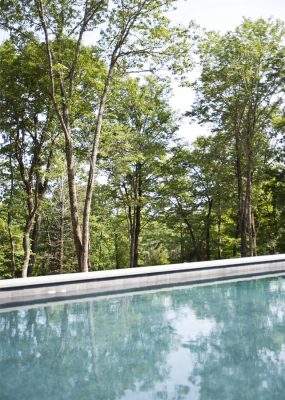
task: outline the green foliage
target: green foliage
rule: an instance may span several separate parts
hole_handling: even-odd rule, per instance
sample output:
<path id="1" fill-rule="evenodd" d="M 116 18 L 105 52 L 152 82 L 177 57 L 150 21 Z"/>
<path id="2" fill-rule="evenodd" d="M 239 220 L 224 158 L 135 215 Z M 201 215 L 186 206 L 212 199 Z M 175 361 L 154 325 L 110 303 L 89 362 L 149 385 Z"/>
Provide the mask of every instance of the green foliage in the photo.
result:
<path id="1" fill-rule="evenodd" d="M 202 74 L 193 86 L 196 91 L 196 100 L 188 115 L 192 120 L 211 125 L 212 135 L 200 137 L 189 147 L 175 137 L 179 118 L 170 106 L 171 91 L 168 79 L 156 75 L 161 66 L 185 81 L 184 73 L 191 65 L 189 38 L 193 36 L 193 27 L 173 28 L 163 12 L 171 9 L 173 1 L 114 1 L 108 5 L 105 1 L 87 2 L 94 13 L 86 25 L 86 30 L 105 27 L 96 46 L 80 46 L 76 68 L 73 72 L 73 62 L 78 49 L 76 38 L 79 33 L 83 0 L 44 2 L 54 61 L 53 69 L 55 101 L 51 101 L 46 50 L 38 30 L 38 2 L 4 2 L 0 0 L 0 26 L 10 30 L 11 38 L 0 46 L 0 131 L 1 135 L 0 158 L 0 246 L 0 276 L 6 278 L 20 274 L 23 257 L 22 241 L 33 203 L 37 203 L 36 217 L 41 221 L 37 247 L 34 253 L 34 275 L 78 271 L 69 206 L 68 173 L 65 165 L 66 143 L 61 121 L 54 117 L 58 111 L 70 125 L 70 130 L 80 226 L 85 198 L 87 172 L 99 107 L 106 82 L 110 60 L 115 63 L 104 115 L 96 183 L 92 202 L 90 224 L 90 269 L 127 268 L 131 263 L 132 243 L 137 239 L 138 265 L 153 265 L 239 256 L 239 213 L 250 181 L 250 198 L 255 227 L 258 254 L 285 252 L 284 173 L 284 87 L 285 77 L 284 24 L 278 21 L 246 20 L 235 31 L 222 35 L 210 31 L 196 41 Z M 127 72 L 151 71 L 142 77 L 131 78 Z M 124 21 L 129 21 L 131 34 L 123 39 Z M 15 272 L 13 266 L 11 237 L 14 245 Z M 122 42 L 115 53 L 114 45 L 121 37 Z M 238 161 L 240 165 L 240 183 L 237 168 Z M 51 151 L 53 155 L 49 166 L 48 162 Z M 74 79 L 71 84 L 70 77 L 74 71 Z"/>

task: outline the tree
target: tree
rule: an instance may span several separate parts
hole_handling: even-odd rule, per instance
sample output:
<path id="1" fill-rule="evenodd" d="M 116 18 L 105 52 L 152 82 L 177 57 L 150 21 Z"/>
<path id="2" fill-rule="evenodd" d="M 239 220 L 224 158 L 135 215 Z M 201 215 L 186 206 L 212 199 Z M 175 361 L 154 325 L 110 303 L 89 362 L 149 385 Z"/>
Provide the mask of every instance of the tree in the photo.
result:
<path id="1" fill-rule="evenodd" d="M 139 240 L 142 227 L 147 229 L 147 221 L 152 219 L 155 212 L 156 192 L 156 187 L 161 175 L 160 166 L 167 154 L 168 149 L 173 141 L 176 128 L 175 118 L 169 104 L 169 88 L 164 84 L 160 83 L 154 78 L 148 78 L 144 84 L 140 84 L 138 80 L 129 79 L 120 83 L 118 95 L 114 100 L 115 104 L 113 109 L 111 103 L 109 109 L 110 114 L 109 125 L 104 133 L 103 142 L 104 165 L 108 175 L 109 183 L 118 193 L 118 200 L 124 210 L 127 219 L 129 240 L 130 267 L 137 267 L 139 258 Z"/>
<path id="2" fill-rule="evenodd" d="M 36 254 L 41 216 L 40 212 L 41 204 L 48 187 L 56 146 L 56 141 L 58 136 L 54 122 L 54 116 L 50 101 L 46 102 L 46 80 L 42 75 L 43 61 L 41 48 L 36 44 L 26 45 L 19 53 L 9 40 L 0 47 L 1 66 L 0 71 L 0 85 L 1 89 L 0 102 L 1 115 L 0 128 L 4 142 L 2 146 L 2 154 L 6 154 L 9 164 L 11 180 L 11 192 L 9 196 L 13 196 L 14 176 L 13 169 L 17 167 L 17 175 L 25 192 L 26 212 L 25 222 L 23 230 L 23 248 L 24 254 L 22 276 L 32 275 L 34 260 L 31 259 L 31 252 Z M 10 227 L 11 215 L 8 207 L 8 223 L 11 248 L 13 255 L 13 240 Z"/>
<path id="3" fill-rule="evenodd" d="M 257 158 L 261 156 L 262 151 L 266 151 L 266 142 L 272 126 L 272 118 L 282 102 L 282 94 L 284 83 L 284 24 L 279 21 L 274 22 L 261 19 L 254 21 L 245 19 L 241 26 L 223 36 L 212 32 L 208 33 L 201 43 L 199 52 L 201 59 L 202 72 L 201 77 L 196 84 L 197 100 L 189 115 L 198 119 L 200 123 L 211 122 L 214 132 L 220 131 L 227 132 L 229 142 L 235 154 L 238 205 L 238 229 L 241 243 L 240 248 L 241 256 L 256 255 L 256 243 L 255 214 L 252 207 L 253 185 L 256 168 Z"/>

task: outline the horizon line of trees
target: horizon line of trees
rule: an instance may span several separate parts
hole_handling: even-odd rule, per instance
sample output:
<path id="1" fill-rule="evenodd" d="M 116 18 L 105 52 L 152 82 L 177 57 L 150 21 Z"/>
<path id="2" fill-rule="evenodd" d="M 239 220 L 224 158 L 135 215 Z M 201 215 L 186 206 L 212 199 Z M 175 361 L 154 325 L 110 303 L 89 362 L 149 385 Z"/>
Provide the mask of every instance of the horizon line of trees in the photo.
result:
<path id="1" fill-rule="evenodd" d="M 193 22 L 186 28 L 172 26 L 166 16 L 167 10 L 176 2 L 139 0 L 115 1 L 112 6 L 103 1 L 35 1 L 1 5 L 0 27 L 10 33 L 10 38 L 0 45 L 0 246 L 0 278 L 46 274 L 216 259 L 282 252 L 285 246 L 284 214 L 285 182 L 283 154 L 285 58 L 284 25 L 281 21 L 245 19 L 236 30 L 222 35 L 215 32 L 204 32 L 198 35 Z M 176 137 L 180 118 L 170 106 L 171 86 L 166 69 L 183 83 L 193 85 L 197 98 L 187 114 L 188 118 L 211 127 L 211 135 L 198 137 L 191 146 Z M 85 46 L 82 42 L 84 32 L 102 28 L 101 36 L 95 46 Z M 193 66 L 193 58 L 198 59 L 200 74 L 195 83 L 187 82 L 187 73 Z"/>

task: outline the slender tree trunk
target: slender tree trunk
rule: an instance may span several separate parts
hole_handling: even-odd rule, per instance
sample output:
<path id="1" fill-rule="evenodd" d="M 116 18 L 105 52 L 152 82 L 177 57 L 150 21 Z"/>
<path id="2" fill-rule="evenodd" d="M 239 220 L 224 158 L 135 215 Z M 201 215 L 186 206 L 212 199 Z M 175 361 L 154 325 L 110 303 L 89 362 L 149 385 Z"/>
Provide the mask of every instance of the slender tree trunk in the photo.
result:
<path id="1" fill-rule="evenodd" d="M 217 249 L 217 259 L 222 259 L 222 252 L 221 235 L 221 221 L 219 217 L 218 222 L 218 232 Z"/>
<path id="2" fill-rule="evenodd" d="M 64 270 L 64 209 L 63 205 L 61 205 L 61 209 L 60 226 L 60 243 L 59 262 L 59 270 L 60 274 L 62 274 Z"/>
<path id="3" fill-rule="evenodd" d="M 115 257 L 116 269 L 119 269 L 120 268 L 119 251 L 118 236 L 117 232 L 115 232 L 114 239 L 114 243 Z"/>
<path id="4" fill-rule="evenodd" d="M 252 164 L 250 159 L 248 159 L 247 172 L 246 186 L 245 201 L 243 213 L 242 226 L 242 236 L 244 247 L 244 251 L 241 256 L 246 256 L 247 254 L 247 245 L 246 247 L 247 239 L 247 234 L 249 234 L 249 248 L 250 256 L 254 255 L 253 254 L 251 235 L 251 223 L 252 211 L 251 204 L 252 182 Z"/>
<path id="5" fill-rule="evenodd" d="M 210 199 L 208 201 L 208 210 L 206 218 L 206 260 L 210 260 L 211 257 L 210 252 L 210 237 L 211 219 L 211 215 L 213 203 L 213 201 L 214 200 Z"/>
<path id="6" fill-rule="evenodd" d="M 251 210 L 250 214 L 249 225 L 250 229 L 249 230 L 249 234 L 250 252 L 250 256 L 255 256 L 257 255 L 256 248 L 256 234 L 255 225 L 254 214 L 252 210 Z"/>
<path id="7" fill-rule="evenodd" d="M 11 267 L 12 277 L 15 278 L 16 274 L 16 267 L 15 248 L 15 244 L 12 229 L 12 218 L 10 210 L 8 210 L 7 217 L 8 231 L 10 248 L 11 250 Z"/>
<path id="8" fill-rule="evenodd" d="M 247 178 L 246 187 L 245 202 L 245 206 L 243 216 L 243 229 L 246 233 L 243 232 L 247 238 L 247 233 L 249 233 L 249 246 L 251 246 L 250 234 L 251 226 L 251 175 L 250 171 L 248 171 Z M 249 248 L 250 254 L 251 256 L 251 248 Z"/>
<path id="9" fill-rule="evenodd" d="M 94 187 L 95 174 L 96 170 L 97 158 L 99 149 L 99 145 L 102 128 L 104 111 L 105 111 L 107 100 L 107 96 L 111 81 L 113 69 L 115 64 L 114 60 L 112 60 L 109 68 L 108 75 L 106 79 L 102 96 L 98 112 L 96 125 L 90 161 L 90 164 L 85 199 L 83 214 L 82 237 L 82 247 L 81 268 L 82 272 L 88 272 L 89 258 L 90 224 L 90 217 L 92 196 Z"/>
<path id="10" fill-rule="evenodd" d="M 253 256 L 257 256 L 257 251 L 256 236 L 257 236 L 256 232 L 255 221 L 254 213 L 252 210 L 252 222 L 251 226 L 252 238 Z"/>
<path id="11" fill-rule="evenodd" d="M 102 246 L 103 238 L 103 234 L 101 230 L 100 234 L 99 245 L 99 255 L 98 260 L 99 258 L 99 263 L 98 265 L 100 270 L 101 268 L 102 252 Z"/>
<path id="12" fill-rule="evenodd" d="M 28 269 L 30 260 L 31 252 L 31 242 L 30 237 L 31 231 L 33 227 L 35 217 L 33 214 L 29 216 L 25 226 L 23 240 L 24 260 L 23 264 L 22 277 L 25 278 L 28 276 Z"/>
<path id="13" fill-rule="evenodd" d="M 222 221 L 221 214 L 221 207 L 220 200 L 219 198 L 218 211 L 218 215 L 217 228 L 218 232 L 217 243 L 217 258 L 220 259 L 222 258 L 222 251 L 221 234 L 221 225 Z"/>
<path id="14" fill-rule="evenodd" d="M 246 205 L 242 212 L 241 217 L 241 257 L 246 257 L 247 255 L 247 231 L 248 223 L 247 208 Z"/>
<path id="15" fill-rule="evenodd" d="M 31 237 L 31 250 L 32 252 L 28 268 L 28 276 L 32 276 L 37 254 L 39 237 L 40 232 L 41 220 L 41 216 L 40 214 L 36 214 Z"/>
<path id="16" fill-rule="evenodd" d="M 135 211 L 129 203 L 127 215 L 128 224 L 129 238 L 129 265 L 131 269 L 132 263 L 132 254 L 134 235 L 134 218 L 133 214 Z M 130 201 L 130 199 L 127 200 Z"/>
<path id="17" fill-rule="evenodd" d="M 133 228 L 131 237 L 130 256 L 130 267 L 133 268 L 138 267 L 138 256 L 139 252 L 138 251 L 139 243 L 139 239 L 141 223 L 141 206 L 137 205 L 138 206 L 134 206 L 134 213 Z"/>
<path id="18" fill-rule="evenodd" d="M 73 151 L 73 147 L 71 138 L 71 134 L 65 136 L 65 141 L 66 143 L 65 148 L 67 165 L 68 181 L 68 185 L 70 205 L 70 210 L 74 242 L 76 253 L 79 270 L 83 271 L 82 262 L 82 238 L 79 219 L 78 203 L 77 196 L 75 175 L 75 171 Z"/>
<path id="19" fill-rule="evenodd" d="M 240 133 L 236 131 L 235 136 L 236 160 L 236 166 L 237 184 L 238 192 L 239 214 L 239 219 L 240 241 L 240 253 L 241 257 L 245 257 L 247 254 L 247 221 L 246 208 L 244 205 L 243 183 L 242 180 L 242 167 L 241 165 L 242 153 L 240 135 Z"/>
<path id="20" fill-rule="evenodd" d="M 246 232 L 246 234 L 248 230 L 249 238 L 249 248 L 250 256 L 253 256 L 255 250 L 253 245 L 252 238 L 252 190 L 253 168 L 253 157 L 252 140 L 253 134 L 249 125 L 247 132 L 246 143 L 247 141 L 247 168 L 246 185 L 245 204 L 244 217 L 244 221 Z"/>
<path id="21" fill-rule="evenodd" d="M 238 214 L 236 217 L 236 223 L 234 236 L 235 242 L 234 240 L 233 251 L 233 257 L 237 257 L 238 253 L 239 253 L 240 256 L 240 245 L 237 245 L 238 241 L 240 242 L 240 218 Z"/>
<path id="22" fill-rule="evenodd" d="M 132 222 L 131 226 L 132 226 L 130 233 L 130 242 L 129 257 L 130 255 L 129 267 L 132 268 L 134 267 L 134 250 L 135 232 L 135 221 L 136 217 L 135 215 L 136 211 L 136 207 L 134 205 L 132 216 Z"/>
<path id="23" fill-rule="evenodd" d="M 184 254 L 184 249 L 183 232 L 183 226 L 181 221 L 180 224 L 180 262 L 183 263 L 185 259 Z"/>
<path id="24" fill-rule="evenodd" d="M 139 239 L 141 227 L 141 206 L 139 205 L 137 206 L 136 219 L 135 235 L 134 252 L 134 267 L 138 267 L 139 248 Z"/>
<path id="25" fill-rule="evenodd" d="M 7 219 L 8 233 L 9 237 L 9 241 L 11 252 L 11 267 L 12 277 L 15 278 L 16 274 L 16 267 L 15 248 L 15 244 L 13 235 L 12 224 L 12 219 L 11 208 L 13 203 L 14 185 L 14 177 L 11 154 L 9 157 L 9 164 L 11 177 L 10 180 L 11 184 L 10 189 L 10 193 L 8 206 Z"/>
<path id="26" fill-rule="evenodd" d="M 64 270 L 64 227 L 65 207 L 65 201 L 64 184 L 64 180 L 63 175 L 61 179 L 60 192 L 60 218 L 59 247 L 59 270 L 60 274 L 62 274 Z"/>
<path id="27" fill-rule="evenodd" d="M 134 198 L 135 202 L 133 215 L 132 232 L 131 238 L 130 255 L 130 265 L 133 269 L 138 266 L 138 256 L 139 238 L 141 227 L 141 209 L 142 187 L 142 177 L 141 173 L 142 165 L 138 162 L 135 168 L 134 186 L 133 191 L 134 189 Z"/>

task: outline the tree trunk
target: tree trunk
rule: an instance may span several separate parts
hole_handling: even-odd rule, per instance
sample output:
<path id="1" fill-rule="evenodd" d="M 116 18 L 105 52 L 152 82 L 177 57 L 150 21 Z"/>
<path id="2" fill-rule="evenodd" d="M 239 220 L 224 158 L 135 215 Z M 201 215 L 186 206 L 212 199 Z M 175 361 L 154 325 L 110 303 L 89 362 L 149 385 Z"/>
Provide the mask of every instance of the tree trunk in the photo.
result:
<path id="1" fill-rule="evenodd" d="M 213 200 L 209 198 L 208 203 L 208 212 L 206 218 L 206 260 L 210 260 L 211 257 L 210 252 L 210 240 L 211 216 L 212 208 L 213 204 Z"/>
<path id="2" fill-rule="evenodd" d="M 22 277 L 25 278 L 28 276 L 28 269 L 30 260 L 31 250 L 31 244 L 30 235 L 33 225 L 35 217 L 33 213 L 32 215 L 29 216 L 25 226 L 24 233 L 23 242 L 24 258 L 22 274 Z"/>
<path id="3" fill-rule="evenodd" d="M 222 220 L 221 215 L 221 210 L 220 201 L 219 199 L 218 214 L 218 219 L 217 226 L 218 230 L 217 247 L 217 259 L 221 259 L 222 257 L 222 251 L 221 234 L 221 224 Z"/>
<path id="4" fill-rule="evenodd" d="M 16 274 L 16 268 L 15 249 L 15 245 L 12 228 L 12 219 L 11 208 L 13 203 L 14 185 L 14 175 L 13 171 L 12 158 L 10 153 L 9 159 L 10 175 L 11 173 L 10 181 L 11 179 L 10 193 L 8 206 L 7 219 L 8 230 L 9 240 L 11 252 L 11 267 L 12 277 L 15 278 Z M 10 143 L 11 145 L 11 140 Z"/>
<path id="5" fill-rule="evenodd" d="M 114 243 L 115 257 L 116 269 L 119 269 L 120 268 L 119 251 L 118 236 L 117 232 L 115 232 L 114 237 Z"/>
<path id="6" fill-rule="evenodd" d="M 134 193 L 134 199 L 135 203 L 133 207 L 134 210 L 133 215 L 132 232 L 131 236 L 130 257 L 130 267 L 133 268 L 138 267 L 138 254 L 139 238 L 141 227 L 141 209 L 142 187 L 142 178 L 141 173 L 142 165 L 138 162 L 135 167 L 134 188 L 133 187 Z"/>
<path id="7" fill-rule="evenodd" d="M 65 206 L 64 183 L 64 180 L 62 176 L 61 180 L 60 195 L 60 229 L 59 236 L 60 234 L 59 241 L 59 273 L 62 274 L 64 269 L 64 226 Z"/>
<path id="8" fill-rule="evenodd" d="M 240 218 L 238 214 L 236 217 L 236 224 L 234 238 L 235 239 L 233 247 L 233 257 L 237 257 L 238 253 L 238 251 L 240 255 L 240 246 L 241 245 L 237 246 L 238 240 L 240 241 Z"/>
<path id="9" fill-rule="evenodd" d="M 130 247 L 129 252 L 130 256 L 129 267 L 132 268 L 134 267 L 134 244 L 135 238 L 134 229 L 135 213 L 136 211 L 134 206 L 133 219 L 132 224 L 132 228 L 130 232 Z"/>
<path id="10" fill-rule="evenodd" d="M 257 232 L 255 224 L 255 221 L 254 212 L 252 212 L 252 223 L 251 227 L 252 231 L 252 235 L 253 251 L 253 256 L 257 256 L 258 255 L 257 252 L 257 244 L 256 242 Z"/>
<path id="11" fill-rule="evenodd" d="M 16 276 L 16 267 L 15 248 L 15 244 L 12 229 L 12 218 L 10 210 L 8 210 L 7 217 L 8 231 L 10 248 L 11 250 L 11 267 L 12 277 L 15 278 Z"/>
<path id="12" fill-rule="evenodd" d="M 184 252 L 184 248 L 183 231 L 183 226 L 181 222 L 180 223 L 180 262 L 183 263 L 185 259 Z"/>
<path id="13" fill-rule="evenodd" d="M 253 157 L 252 140 L 253 134 L 250 125 L 247 130 L 247 168 L 246 185 L 245 204 L 244 217 L 244 221 L 246 232 L 246 234 L 248 230 L 249 236 L 249 246 L 250 256 L 253 256 L 255 250 L 253 245 L 252 238 L 252 190 L 253 168 Z"/>
<path id="14" fill-rule="evenodd" d="M 36 255 L 37 253 L 39 236 L 40 232 L 41 220 L 41 216 L 40 214 L 36 214 L 35 219 L 35 224 L 34 222 L 31 238 L 31 249 L 32 253 L 31 255 L 29 264 L 28 269 L 28 276 L 32 276 L 35 263 L 36 259 Z"/>
<path id="15" fill-rule="evenodd" d="M 78 204 L 76 187 L 75 174 L 74 162 L 72 141 L 71 140 L 71 136 L 69 133 L 68 137 L 66 134 L 65 139 L 66 143 L 65 148 L 67 165 L 68 181 L 69 196 L 70 204 L 71 218 L 73 235 L 75 248 L 79 270 L 81 271 L 83 270 L 82 263 L 82 238 L 79 219 Z"/>
<path id="16" fill-rule="evenodd" d="M 237 184 L 238 192 L 239 214 L 239 222 L 240 248 L 240 253 L 241 257 L 245 257 L 247 254 L 247 220 L 246 209 L 244 206 L 244 200 L 242 176 L 242 168 L 241 163 L 242 153 L 240 137 L 240 132 L 236 132 L 235 135 L 236 160 L 236 168 Z"/>
<path id="17" fill-rule="evenodd" d="M 256 244 L 256 234 L 255 223 L 254 214 L 252 210 L 251 211 L 251 216 L 249 224 L 250 228 L 250 254 L 251 256 L 255 256 L 257 255 Z"/>
<path id="18" fill-rule="evenodd" d="M 133 229 L 131 234 L 130 255 L 130 268 L 134 268 L 138 267 L 138 256 L 139 240 L 141 221 L 141 206 L 137 205 L 138 206 L 134 206 L 133 221 Z"/>
<path id="19" fill-rule="evenodd" d="M 107 78 L 106 79 L 102 96 L 98 112 L 96 126 L 95 130 L 91 155 L 87 186 L 86 191 L 83 214 L 82 237 L 82 247 L 81 264 L 81 268 L 82 272 L 88 272 L 89 259 L 90 225 L 90 218 L 92 195 L 93 193 L 95 176 L 97 160 L 100 139 L 103 121 L 103 117 L 106 106 L 107 100 L 107 96 L 109 88 L 111 81 L 113 69 L 115 64 L 114 60 L 111 60 Z"/>

